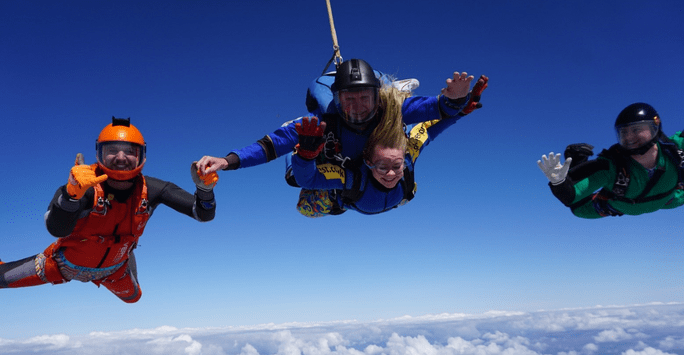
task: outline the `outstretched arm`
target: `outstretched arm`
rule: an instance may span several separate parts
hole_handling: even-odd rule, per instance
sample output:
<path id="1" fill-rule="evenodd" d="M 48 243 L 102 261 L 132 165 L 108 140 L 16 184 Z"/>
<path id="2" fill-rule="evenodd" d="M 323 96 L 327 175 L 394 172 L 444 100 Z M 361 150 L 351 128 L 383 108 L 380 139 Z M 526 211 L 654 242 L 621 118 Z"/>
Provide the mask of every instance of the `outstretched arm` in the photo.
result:
<path id="1" fill-rule="evenodd" d="M 295 123 L 301 121 L 301 118 L 296 120 L 286 122 L 281 127 L 265 136 L 254 143 L 245 147 L 231 151 L 225 158 L 219 157 L 205 156 L 197 162 L 201 172 L 206 174 L 220 170 L 231 170 L 255 166 L 266 163 L 290 153 L 298 142 L 298 136 L 295 127 Z"/>
<path id="2" fill-rule="evenodd" d="M 149 205 L 152 209 L 156 208 L 159 204 L 163 204 L 171 208 L 176 211 L 200 221 L 209 221 L 213 219 L 215 215 L 216 204 L 213 191 L 209 189 L 198 186 L 194 195 L 176 185 L 176 184 L 158 179 L 150 176 L 145 176 L 147 184 Z"/>
<path id="3" fill-rule="evenodd" d="M 203 156 L 196 164 L 202 174 L 206 175 L 209 174 L 214 173 L 220 170 L 233 170 L 239 168 L 240 162 L 238 156 L 231 152 L 228 156 L 224 157 Z"/>

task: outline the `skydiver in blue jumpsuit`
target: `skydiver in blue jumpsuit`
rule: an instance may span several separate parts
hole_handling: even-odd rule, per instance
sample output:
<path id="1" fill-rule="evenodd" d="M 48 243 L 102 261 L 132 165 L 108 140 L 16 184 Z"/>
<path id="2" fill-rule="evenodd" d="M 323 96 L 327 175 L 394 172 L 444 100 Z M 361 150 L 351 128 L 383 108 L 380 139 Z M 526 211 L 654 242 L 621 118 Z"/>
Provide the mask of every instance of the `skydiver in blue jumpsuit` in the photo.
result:
<path id="1" fill-rule="evenodd" d="M 358 161 L 369 136 L 385 113 L 385 108 L 378 94 L 381 84 L 371 66 L 361 59 L 352 59 L 342 63 L 337 69 L 332 87 L 336 110 L 332 113 L 325 113 L 319 119 L 327 124 L 325 135 L 326 143 L 323 150 L 323 157 L 344 168 L 347 163 Z M 295 126 L 302 121 L 301 117 L 284 124 L 280 128 L 247 147 L 231 151 L 226 157 L 203 156 L 198 162 L 199 169 L 206 174 L 220 170 L 231 170 L 259 165 L 290 154 L 299 142 L 298 134 Z M 414 96 L 406 98 L 401 104 L 401 115 L 405 124 L 413 124 L 464 115 L 473 111 L 478 103 L 472 101 L 466 89 L 466 97 L 455 95 L 456 78 L 461 75 L 454 72 L 454 79 L 447 79 L 447 85 L 437 97 Z M 355 100 L 354 105 L 347 104 L 349 100 Z"/>
<path id="2" fill-rule="evenodd" d="M 297 151 L 288 161 L 291 165 L 293 175 L 297 183 L 304 188 L 314 190 L 340 190 L 335 196 L 336 201 L 330 201 L 344 210 L 350 209 L 365 214 L 375 214 L 385 212 L 405 204 L 413 198 L 417 186 L 413 178 L 416 160 L 425 147 L 447 128 L 454 124 L 461 117 L 457 116 L 439 120 L 425 122 L 408 127 L 408 136 L 402 127 L 400 117 L 394 116 L 399 119 L 398 123 L 387 122 L 394 125 L 394 130 L 378 130 L 369 137 L 369 146 L 364 151 L 364 163 L 358 167 L 347 167 L 343 171 L 332 169 L 325 163 L 318 165 L 316 159 L 307 159 L 303 157 L 307 138 L 316 132 L 323 133 L 320 129 L 316 130 L 316 118 L 309 119 L 305 118 L 299 128 L 301 142 Z M 313 206 L 322 202 L 317 199 L 305 201 L 311 210 L 312 216 L 320 206 Z M 382 132 L 383 137 L 374 137 Z"/>

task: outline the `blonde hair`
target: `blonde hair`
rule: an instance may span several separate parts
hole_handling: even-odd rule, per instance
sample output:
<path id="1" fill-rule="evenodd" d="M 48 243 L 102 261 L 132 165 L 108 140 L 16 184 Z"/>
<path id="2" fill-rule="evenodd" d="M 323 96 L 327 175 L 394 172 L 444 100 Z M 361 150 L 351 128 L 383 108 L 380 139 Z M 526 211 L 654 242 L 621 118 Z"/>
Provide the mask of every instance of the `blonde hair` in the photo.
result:
<path id="1" fill-rule="evenodd" d="M 408 139 L 404 130 L 402 114 L 402 108 L 404 100 L 412 95 L 410 92 L 401 91 L 390 84 L 384 84 L 379 91 L 379 111 L 381 114 L 380 121 L 369 137 L 364 148 L 363 157 L 366 161 L 371 161 L 376 147 L 378 146 L 406 151 Z"/>

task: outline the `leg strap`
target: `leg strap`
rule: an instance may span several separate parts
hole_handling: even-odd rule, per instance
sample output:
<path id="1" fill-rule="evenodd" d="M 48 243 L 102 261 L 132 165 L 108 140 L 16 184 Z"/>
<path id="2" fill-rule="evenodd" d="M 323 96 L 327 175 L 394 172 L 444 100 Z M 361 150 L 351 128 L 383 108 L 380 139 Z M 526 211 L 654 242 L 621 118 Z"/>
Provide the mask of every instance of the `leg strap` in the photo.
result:
<path id="1" fill-rule="evenodd" d="M 54 259 L 54 254 L 58 249 L 58 242 L 56 242 L 47 247 L 43 253 L 37 255 L 35 265 L 37 275 L 46 283 L 59 284 L 70 281 L 63 277 L 59 269 L 59 266 Z"/>

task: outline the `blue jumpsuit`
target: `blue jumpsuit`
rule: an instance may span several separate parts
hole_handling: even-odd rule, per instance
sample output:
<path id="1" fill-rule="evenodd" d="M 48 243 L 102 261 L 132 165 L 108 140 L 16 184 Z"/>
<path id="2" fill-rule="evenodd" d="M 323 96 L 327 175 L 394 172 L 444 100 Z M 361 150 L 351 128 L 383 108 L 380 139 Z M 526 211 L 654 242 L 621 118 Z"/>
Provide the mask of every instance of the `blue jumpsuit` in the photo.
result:
<path id="1" fill-rule="evenodd" d="M 295 128 L 295 123 L 301 122 L 302 117 L 285 123 L 280 128 L 261 139 L 257 142 L 243 148 L 231 151 L 239 157 L 240 164 L 238 168 L 246 168 L 262 164 L 291 153 L 298 142 L 298 135 Z M 431 97 L 418 96 L 406 98 L 402 107 L 403 122 L 407 125 L 449 117 L 455 117 L 462 107 L 457 109 L 447 106 L 444 97 Z M 368 137 L 377 124 L 378 113 L 372 123 L 362 131 L 358 131 L 344 124 L 342 117 L 336 114 L 326 115 L 327 119 L 336 119 L 339 132 L 336 137 L 342 144 L 342 155 L 353 160 L 360 157 Z"/>
<path id="2" fill-rule="evenodd" d="M 407 174 L 406 170 L 402 179 L 394 188 L 388 189 L 375 180 L 370 169 L 364 163 L 357 168 L 345 168 L 343 173 L 328 164 L 317 164 L 315 160 L 306 160 L 296 154 L 292 154 L 290 161 L 292 165 L 292 173 L 298 184 L 307 189 L 318 190 L 331 190 L 344 191 L 352 188 L 355 174 L 361 174 L 361 181 L 360 188 L 363 194 L 358 200 L 351 202 L 345 200 L 340 192 L 333 196 L 340 208 L 354 210 L 364 214 L 375 214 L 385 212 L 408 202 L 406 198 L 408 191 L 411 195 L 415 190 L 415 184 L 406 184 Z M 454 124 L 461 116 L 456 116 L 445 119 L 425 122 L 410 127 L 408 150 L 405 156 L 405 167 L 409 173 L 413 173 L 416 160 L 425 147 L 447 128 Z"/>

